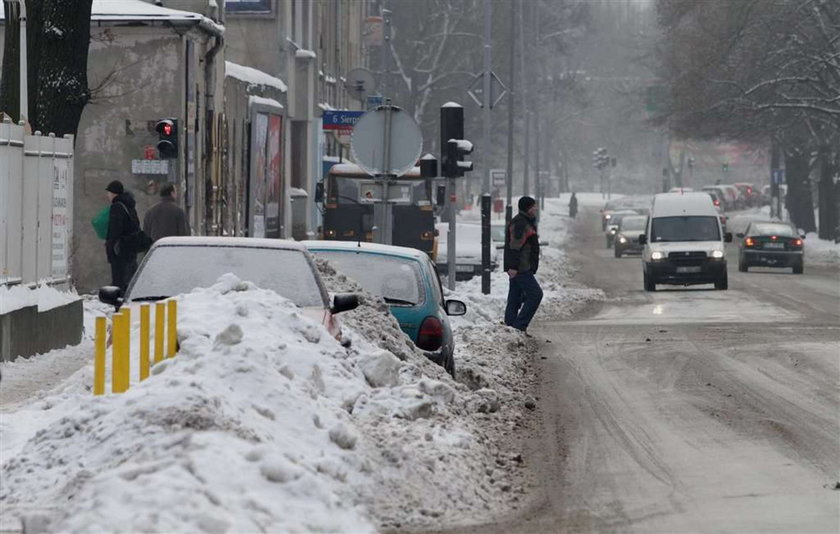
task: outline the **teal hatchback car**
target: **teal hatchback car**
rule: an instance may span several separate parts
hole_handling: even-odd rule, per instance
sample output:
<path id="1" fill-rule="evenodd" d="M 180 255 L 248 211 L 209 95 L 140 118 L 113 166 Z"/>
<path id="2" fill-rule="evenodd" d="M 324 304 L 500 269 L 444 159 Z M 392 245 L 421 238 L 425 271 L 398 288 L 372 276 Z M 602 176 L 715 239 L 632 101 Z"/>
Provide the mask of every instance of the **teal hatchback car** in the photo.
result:
<path id="1" fill-rule="evenodd" d="M 466 314 L 466 304 L 456 300 L 444 300 L 441 283 L 434 264 L 424 252 L 410 248 L 367 243 L 332 241 L 302 241 L 308 250 L 316 256 L 329 260 L 338 270 L 356 281 L 368 292 L 382 297 L 389 306 L 404 333 L 432 360 L 445 368 L 450 375 L 455 376 L 454 343 L 449 317 Z"/>

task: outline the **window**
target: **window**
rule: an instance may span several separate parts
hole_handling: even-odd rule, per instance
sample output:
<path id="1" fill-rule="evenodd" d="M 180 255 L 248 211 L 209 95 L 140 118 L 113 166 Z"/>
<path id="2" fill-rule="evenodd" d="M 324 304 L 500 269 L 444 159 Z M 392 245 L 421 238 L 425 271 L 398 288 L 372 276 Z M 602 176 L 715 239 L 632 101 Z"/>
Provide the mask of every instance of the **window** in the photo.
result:
<path id="1" fill-rule="evenodd" d="M 716 216 L 675 216 L 673 217 L 660 217 L 652 219 L 651 242 L 709 241 L 716 241 L 720 240 L 719 222 Z"/>

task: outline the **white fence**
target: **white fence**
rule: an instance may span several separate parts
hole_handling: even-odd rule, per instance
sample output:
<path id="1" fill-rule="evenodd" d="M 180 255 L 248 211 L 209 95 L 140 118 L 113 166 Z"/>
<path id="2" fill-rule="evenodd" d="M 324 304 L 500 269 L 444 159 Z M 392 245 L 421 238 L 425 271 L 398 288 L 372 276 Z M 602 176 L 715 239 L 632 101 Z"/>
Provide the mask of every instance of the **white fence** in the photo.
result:
<path id="1" fill-rule="evenodd" d="M 72 238 L 73 204 L 73 137 L 57 138 L 52 134 L 44 136 L 37 132 L 26 136 L 24 126 L 13 124 L 8 119 L 0 124 L 0 285 L 20 283 L 28 284 L 41 281 L 56 284 L 68 282 Z"/>

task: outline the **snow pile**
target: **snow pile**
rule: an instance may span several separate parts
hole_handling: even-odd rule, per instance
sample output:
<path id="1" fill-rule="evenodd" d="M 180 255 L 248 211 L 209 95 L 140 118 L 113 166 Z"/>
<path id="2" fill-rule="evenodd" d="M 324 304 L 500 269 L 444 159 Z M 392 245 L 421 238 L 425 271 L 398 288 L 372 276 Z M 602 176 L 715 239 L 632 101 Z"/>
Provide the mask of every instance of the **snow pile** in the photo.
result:
<path id="1" fill-rule="evenodd" d="M 63 292 L 46 285 L 40 285 L 30 289 L 28 286 L 17 285 L 9 287 L 5 286 L 0 286 L 0 314 L 4 314 L 29 306 L 37 306 L 39 311 L 46 311 L 79 300 L 79 296 L 74 292 Z"/>
<path id="2" fill-rule="evenodd" d="M 148 381 L 134 385 L 125 395 L 91 396 L 92 368 L 86 366 L 48 396 L 4 416 L 0 434 L 3 461 L 0 505 L 6 514 L 16 515 L 43 508 L 50 521 L 49 530 L 68 531 L 111 530 L 115 524 L 128 531 L 347 531 L 358 532 L 465 517 L 464 508 L 483 514 L 509 500 L 522 489 L 505 482 L 523 459 L 499 438 L 510 417 L 499 417 L 498 424 L 482 425 L 489 413 L 500 411 L 495 392 L 486 389 L 475 392 L 456 382 L 401 338 L 394 321 L 374 303 L 359 307 L 356 325 L 378 315 L 374 341 L 382 345 L 403 343 L 398 356 L 367 341 L 363 331 L 353 331 L 351 318 L 344 327 L 354 344 L 349 351 L 282 297 L 226 274 L 213 288 L 196 290 L 179 298 L 179 355 L 155 366 Z"/>
<path id="3" fill-rule="evenodd" d="M 836 265 L 840 264 L 840 243 L 836 243 L 832 241 L 820 239 L 817 233 L 807 233 L 804 246 L 806 266 L 810 264 L 829 264 Z"/>

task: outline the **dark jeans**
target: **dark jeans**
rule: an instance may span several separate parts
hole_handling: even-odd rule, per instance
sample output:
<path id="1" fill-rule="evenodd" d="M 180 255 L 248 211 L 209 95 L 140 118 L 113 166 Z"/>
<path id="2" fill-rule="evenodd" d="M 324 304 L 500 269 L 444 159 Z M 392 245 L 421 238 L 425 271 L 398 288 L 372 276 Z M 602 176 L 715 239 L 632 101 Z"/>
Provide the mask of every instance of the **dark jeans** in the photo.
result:
<path id="1" fill-rule="evenodd" d="M 536 312 L 543 297 L 543 292 L 533 273 L 524 270 L 511 279 L 505 315 L 505 324 L 523 331 L 526 330 Z"/>
<path id="2" fill-rule="evenodd" d="M 131 279 L 138 268 L 136 256 L 128 258 L 115 258 L 110 265 L 111 269 L 111 276 L 112 280 L 111 284 L 120 288 L 124 293 Z"/>

